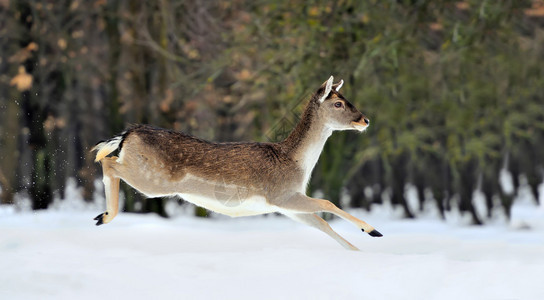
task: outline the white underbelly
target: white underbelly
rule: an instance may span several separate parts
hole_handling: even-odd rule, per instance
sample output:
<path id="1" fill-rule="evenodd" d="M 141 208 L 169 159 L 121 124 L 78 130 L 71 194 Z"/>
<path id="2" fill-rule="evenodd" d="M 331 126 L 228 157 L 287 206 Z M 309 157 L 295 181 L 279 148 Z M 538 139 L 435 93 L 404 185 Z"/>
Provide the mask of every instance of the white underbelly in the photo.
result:
<path id="1" fill-rule="evenodd" d="M 210 197 L 206 195 L 192 194 L 188 194 L 180 193 L 182 194 L 177 194 L 185 200 L 194 204 L 212 211 L 233 217 L 247 216 L 263 214 L 269 213 L 277 211 L 277 208 L 267 203 L 266 199 L 261 196 L 252 196 L 244 198 L 241 198 L 234 195 L 230 197 L 222 195 L 218 197 L 214 196 Z"/>
<path id="2" fill-rule="evenodd" d="M 158 178 L 144 182 L 147 186 L 143 188 L 134 185 L 127 181 L 131 185 L 144 194 L 149 197 L 158 197 L 179 196 L 187 201 L 212 211 L 234 217 L 264 214 L 278 211 L 278 207 L 269 204 L 260 191 L 248 188 L 243 186 L 208 180 L 188 173 L 184 178 L 177 182 L 173 182 Z"/>

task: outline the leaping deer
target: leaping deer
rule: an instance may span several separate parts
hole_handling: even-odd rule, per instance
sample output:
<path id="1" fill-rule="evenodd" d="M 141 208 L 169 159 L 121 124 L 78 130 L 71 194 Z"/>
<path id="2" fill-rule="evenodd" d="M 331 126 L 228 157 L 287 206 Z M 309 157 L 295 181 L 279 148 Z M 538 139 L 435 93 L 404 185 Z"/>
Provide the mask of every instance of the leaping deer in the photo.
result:
<path id="1" fill-rule="evenodd" d="M 344 81 L 334 84 L 332 75 L 312 96 L 298 124 L 286 139 L 278 143 L 239 142 L 233 143 L 219 143 L 206 141 L 184 133 L 142 125 L 137 125 L 110 139 L 97 144 L 91 151 L 97 151 L 95 162 L 102 162 L 107 207 L 106 211 L 95 218 L 97 226 L 111 222 L 118 213 L 119 183 L 121 179 L 140 192 L 149 197 L 180 196 L 187 201 L 212 211 L 234 217 L 255 215 L 278 212 L 292 219 L 314 227 L 326 233 L 347 249 L 359 250 L 334 231 L 327 222 L 315 213 L 322 212 L 332 213 L 350 222 L 373 237 L 383 236 L 371 226 L 340 209 L 328 200 L 312 198 L 306 195 L 306 189 L 313 169 L 316 164 L 328 137 L 336 130 L 355 130 L 362 132 L 369 126 L 369 120 L 339 93 Z M 118 149 L 119 156 L 106 157 Z"/>

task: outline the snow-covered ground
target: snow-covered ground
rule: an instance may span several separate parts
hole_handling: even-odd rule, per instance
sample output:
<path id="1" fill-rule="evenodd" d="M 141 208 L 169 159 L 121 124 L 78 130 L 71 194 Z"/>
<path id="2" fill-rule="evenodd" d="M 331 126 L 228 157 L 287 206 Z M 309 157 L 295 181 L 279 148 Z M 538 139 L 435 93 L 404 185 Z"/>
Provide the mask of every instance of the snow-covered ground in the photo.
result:
<path id="1" fill-rule="evenodd" d="M 60 208 L 51 211 L 17 213 L 10 207 L 0 207 L 0 299 L 271 299 L 544 299 L 544 210 L 528 203 L 517 208 L 525 226 L 498 224 L 480 227 L 461 226 L 429 217 L 416 220 L 399 220 L 382 208 L 375 209 L 372 214 L 355 210 L 350 212 L 373 225 L 384 234 L 384 238 L 371 238 L 343 220 L 332 220 L 331 225 L 344 237 L 362 250 L 358 252 L 345 250 L 333 240 L 319 231 L 275 215 L 235 219 L 224 217 L 198 219 L 185 214 L 168 220 L 152 215 L 120 214 L 111 224 L 95 227 L 92 218 L 102 211 L 93 206 L 74 209 Z"/>

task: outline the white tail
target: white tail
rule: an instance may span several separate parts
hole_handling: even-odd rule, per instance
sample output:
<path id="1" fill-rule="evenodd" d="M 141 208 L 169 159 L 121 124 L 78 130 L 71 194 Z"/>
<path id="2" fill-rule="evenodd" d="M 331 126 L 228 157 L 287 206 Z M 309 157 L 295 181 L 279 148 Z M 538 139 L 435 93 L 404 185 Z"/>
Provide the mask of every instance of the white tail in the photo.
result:
<path id="1" fill-rule="evenodd" d="M 118 213 L 119 180 L 121 179 L 142 193 L 150 197 L 179 196 L 190 202 L 213 211 L 234 217 L 279 212 L 295 220 L 314 227 L 326 233 L 346 248 L 353 250 L 358 249 L 333 231 L 327 223 L 315 213 L 322 212 L 334 213 L 372 236 L 382 236 L 373 227 L 340 209 L 328 200 L 311 198 L 306 195 L 306 188 L 312 172 L 327 139 L 336 130 L 348 130 L 365 131 L 370 121 L 338 92 L 344 81 L 334 84 L 332 76 L 314 94 L 308 104 L 299 123 L 284 141 L 277 143 L 220 143 L 210 142 L 179 132 L 142 125 L 133 126 L 125 132 L 95 146 L 93 150 L 97 151 L 96 160 L 102 162 L 107 205 L 106 212 L 95 218 L 98 225 L 110 222 Z M 119 157 L 106 156 L 119 149 Z"/>
<path id="2" fill-rule="evenodd" d="M 108 140 L 97 143 L 91 150 L 92 151 L 97 151 L 95 162 L 98 162 L 111 153 L 119 148 L 123 138 L 125 132 L 112 138 Z"/>

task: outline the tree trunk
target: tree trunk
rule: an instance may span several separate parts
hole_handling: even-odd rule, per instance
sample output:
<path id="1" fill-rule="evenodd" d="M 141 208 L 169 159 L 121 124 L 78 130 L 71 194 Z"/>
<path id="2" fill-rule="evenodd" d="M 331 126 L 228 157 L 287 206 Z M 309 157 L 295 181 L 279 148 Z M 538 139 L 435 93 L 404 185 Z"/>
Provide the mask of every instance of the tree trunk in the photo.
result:
<path id="1" fill-rule="evenodd" d="M 3 122 L 2 127 L 4 132 L 1 142 L 2 151 L 0 154 L 0 184 L 2 188 L 1 197 L 1 204 L 12 204 L 17 187 L 17 166 L 19 159 L 18 143 L 19 133 L 19 122 L 20 108 L 16 99 L 16 97 L 9 97 L 10 100 L 7 101 L 6 110 L 1 114 Z M 12 94 L 16 94 L 14 87 Z"/>

